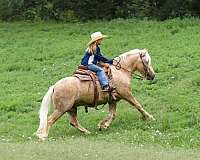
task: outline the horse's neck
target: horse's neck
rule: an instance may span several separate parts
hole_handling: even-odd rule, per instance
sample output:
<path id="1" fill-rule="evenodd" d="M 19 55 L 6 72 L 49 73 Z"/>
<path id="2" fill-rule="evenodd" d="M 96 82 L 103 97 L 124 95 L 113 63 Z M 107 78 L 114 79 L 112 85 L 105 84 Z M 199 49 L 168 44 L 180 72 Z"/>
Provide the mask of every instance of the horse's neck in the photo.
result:
<path id="1" fill-rule="evenodd" d="M 111 67 L 112 73 L 116 74 L 114 75 L 114 79 L 115 78 L 121 82 L 123 81 L 123 84 L 128 84 L 128 86 L 131 82 L 132 74 L 134 73 L 135 69 L 134 64 L 137 60 L 137 55 L 133 54 L 131 54 L 128 52 L 126 53 L 125 53 L 116 58 L 116 61 L 120 64 L 116 65 L 120 68 L 119 69 L 115 66 L 113 66 Z"/>
<path id="2" fill-rule="evenodd" d="M 114 66 L 111 67 L 112 73 L 116 74 L 114 76 L 114 78 L 115 80 L 119 80 L 119 82 L 123 82 L 123 84 L 126 84 L 130 85 L 132 76 L 133 72 L 134 73 L 136 69 L 136 65 L 138 58 L 138 53 L 137 55 L 138 50 L 133 50 L 128 52 L 127 52 L 121 55 L 115 59 L 119 64 L 116 64 L 117 66 L 118 67 Z M 117 68 L 119 67 L 120 69 Z"/>
<path id="3" fill-rule="evenodd" d="M 127 69 L 123 68 L 120 69 L 113 65 L 111 67 L 111 71 L 113 79 L 114 79 L 114 83 L 121 83 L 125 84 L 130 85 L 132 77 L 132 72 L 128 71 Z M 123 65 L 122 67 L 124 67 Z"/>
<path id="4" fill-rule="evenodd" d="M 119 56 L 121 66 L 132 73 L 135 71 L 135 65 L 134 64 L 136 63 L 138 56 L 137 58 L 137 54 L 132 54 L 129 52 L 126 53 Z"/>

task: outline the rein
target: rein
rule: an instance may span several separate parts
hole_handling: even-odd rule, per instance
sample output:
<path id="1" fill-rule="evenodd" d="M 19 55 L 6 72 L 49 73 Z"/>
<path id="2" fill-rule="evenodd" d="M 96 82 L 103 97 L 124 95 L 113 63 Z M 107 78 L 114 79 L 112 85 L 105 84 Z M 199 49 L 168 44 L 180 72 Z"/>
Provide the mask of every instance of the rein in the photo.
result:
<path id="1" fill-rule="evenodd" d="M 115 66 L 113 63 L 113 67 L 114 65 L 117 70 L 118 70 L 122 69 L 132 74 L 132 72 L 127 69 L 123 67 L 122 68 L 120 61 L 121 63 L 121 57 L 116 57 L 120 59 L 118 61 L 114 59 L 112 60 L 116 62 Z M 143 80 L 144 78 L 144 77 L 138 74 L 134 73 L 134 78 L 136 79 Z"/>
<path id="2" fill-rule="evenodd" d="M 144 68 L 145 73 L 145 77 L 147 77 L 147 75 L 148 71 L 147 66 L 144 62 L 143 59 L 144 55 L 140 53 L 139 54 Z"/>

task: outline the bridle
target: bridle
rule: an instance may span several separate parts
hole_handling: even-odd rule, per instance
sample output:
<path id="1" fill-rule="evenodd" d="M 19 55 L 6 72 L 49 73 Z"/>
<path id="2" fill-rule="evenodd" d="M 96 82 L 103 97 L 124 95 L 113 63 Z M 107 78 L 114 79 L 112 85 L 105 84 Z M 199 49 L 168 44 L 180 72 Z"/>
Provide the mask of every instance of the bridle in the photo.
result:
<path id="1" fill-rule="evenodd" d="M 139 53 L 139 55 L 141 59 L 144 69 L 145 73 L 145 76 L 144 76 L 134 73 L 134 78 L 137 79 L 142 80 L 147 77 L 148 71 L 147 66 L 144 61 L 143 58 L 145 55 L 141 53 Z M 118 61 L 114 59 L 112 60 L 116 62 L 115 66 L 114 64 L 113 64 L 117 70 L 123 69 L 124 70 L 127 72 L 128 72 L 132 74 L 133 73 L 129 70 L 123 67 L 122 66 L 120 62 L 121 62 L 121 57 L 115 57 L 119 59 Z"/>
<path id="2" fill-rule="evenodd" d="M 139 53 L 143 66 L 144 70 L 145 74 L 144 72 L 146 78 L 148 74 L 148 67 L 146 63 L 144 62 L 143 57 L 145 57 L 145 55 L 141 53 Z"/>

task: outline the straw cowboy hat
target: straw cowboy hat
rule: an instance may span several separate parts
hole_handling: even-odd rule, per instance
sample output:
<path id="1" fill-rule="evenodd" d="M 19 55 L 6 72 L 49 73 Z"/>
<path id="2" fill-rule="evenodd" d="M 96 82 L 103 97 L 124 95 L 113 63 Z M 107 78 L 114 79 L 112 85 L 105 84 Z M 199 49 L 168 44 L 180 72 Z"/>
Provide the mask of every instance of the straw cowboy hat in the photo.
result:
<path id="1" fill-rule="evenodd" d="M 109 36 L 105 35 L 104 35 L 100 32 L 95 32 L 91 34 L 91 39 L 89 43 L 87 44 L 89 45 L 96 41 L 100 39 L 102 39 Z"/>

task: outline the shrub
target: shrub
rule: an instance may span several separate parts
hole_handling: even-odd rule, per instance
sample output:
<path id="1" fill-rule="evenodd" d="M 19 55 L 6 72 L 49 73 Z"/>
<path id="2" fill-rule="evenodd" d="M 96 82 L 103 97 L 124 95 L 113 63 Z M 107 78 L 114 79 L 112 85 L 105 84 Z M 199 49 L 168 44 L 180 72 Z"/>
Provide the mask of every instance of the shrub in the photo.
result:
<path id="1" fill-rule="evenodd" d="M 116 0 L 102 0 L 101 3 L 96 0 L 66 0 L 68 1 L 60 0 L 0 0 L 0 19 L 5 20 L 19 19 L 34 20 L 39 18 L 45 20 L 61 20 L 67 22 L 73 22 L 79 19 L 83 21 L 88 20 L 104 19 L 127 18 L 147 18 L 163 20 L 171 18 L 179 17 L 192 16 L 200 16 L 200 2 L 197 0 L 122 0 L 124 1 Z"/>

